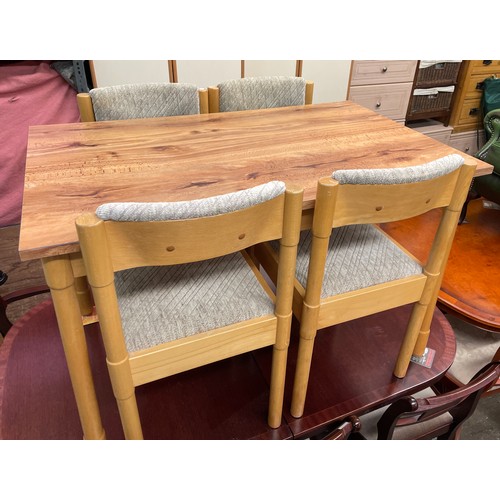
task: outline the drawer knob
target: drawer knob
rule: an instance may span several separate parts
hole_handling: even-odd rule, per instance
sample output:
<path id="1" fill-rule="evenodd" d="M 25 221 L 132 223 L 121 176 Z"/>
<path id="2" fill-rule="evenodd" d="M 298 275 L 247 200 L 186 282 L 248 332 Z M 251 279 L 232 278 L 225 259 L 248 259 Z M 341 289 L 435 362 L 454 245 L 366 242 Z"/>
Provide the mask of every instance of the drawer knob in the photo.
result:
<path id="1" fill-rule="evenodd" d="M 483 65 L 488 66 L 492 64 L 492 60 L 484 60 L 482 61 Z"/>
<path id="2" fill-rule="evenodd" d="M 465 152 L 468 152 L 470 149 L 471 148 L 467 146 L 465 149 Z"/>
<path id="3" fill-rule="evenodd" d="M 478 114 L 479 112 L 479 108 L 471 108 L 469 112 L 470 117 L 471 116 L 474 116 Z"/>
<path id="4" fill-rule="evenodd" d="M 387 72 L 388 69 L 385 65 L 382 69 L 383 74 L 384 73 Z"/>
<path id="5" fill-rule="evenodd" d="M 381 102 L 377 102 L 376 104 L 376 108 L 380 108 L 381 106 Z"/>

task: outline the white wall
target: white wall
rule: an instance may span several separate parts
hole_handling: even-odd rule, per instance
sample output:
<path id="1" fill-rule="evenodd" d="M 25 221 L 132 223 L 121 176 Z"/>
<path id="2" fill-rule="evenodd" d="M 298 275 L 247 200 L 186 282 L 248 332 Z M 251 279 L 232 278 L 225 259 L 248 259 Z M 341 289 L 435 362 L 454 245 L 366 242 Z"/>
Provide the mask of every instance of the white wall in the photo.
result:
<path id="1" fill-rule="evenodd" d="M 245 77 L 268 76 L 295 76 L 296 72 L 296 60 L 281 60 L 277 61 L 267 60 L 245 60 Z"/>
<path id="2" fill-rule="evenodd" d="M 176 60 L 177 74 L 177 80 L 181 83 L 194 83 L 200 88 L 206 88 L 210 86 L 215 86 L 220 83 L 227 80 L 236 79 L 241 77 L 241 60 L 235 60 L 213 61 L 205 60 Z"/>
<path id="3" fill-rule="evenodd" d="M 302 67 L 302 75 L 305 79 L 314 81 L 313 103 L 342 101 L 347 99 L 349 79 L 351 64 L 351 60 L 304 60 Z"/>
<path id="4" fill-rule="evenodd" d="M 94 60 L 93 63 L 96 82 L 96 86 L 100 87 L 131 83 L 169 82 L 168 62 L 163 60 L 158 61 L 150 60 L 126 60 L 122 61 L 102 60 Z"/>
<path id="5" fill-rule="evenodd" d="M 105 86 L 129 83 L 169 82 L 168 62 L 147 60 L 133 61 L 123 61 L 93 60 L 94 70 L 97 86 Z M 351 60 L 304 60 L 302 74 L 305 79 L 314 81 L 313 103 L 341 101 L 346 99 L 348 88 Z M 178 82 L 193 83 L 202 88 L 215 85 L 226 80 L 240 78 L 241 74 L 241 60 L 176 60 Z M 245 76 L 295 75 L 296 65 L 296 60 L 269 61 L 245 60 Z"/>

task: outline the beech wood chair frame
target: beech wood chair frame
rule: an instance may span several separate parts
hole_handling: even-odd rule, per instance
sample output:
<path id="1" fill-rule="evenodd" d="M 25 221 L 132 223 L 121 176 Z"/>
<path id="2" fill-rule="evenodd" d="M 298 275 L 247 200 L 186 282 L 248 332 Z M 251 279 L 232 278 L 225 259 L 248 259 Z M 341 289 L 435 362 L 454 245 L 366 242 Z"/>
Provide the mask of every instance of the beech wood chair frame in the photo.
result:
<path id="1" fill-rule="evenodd" d="M 305 288 L 295 279 L 293 313 L 300 322 L 300 337 L 290 413 L 295 417 L 303 416 L 316 330 L 411 303 L 415 303 L 394 369 L 394 375 L 402 379 L 406 374 L 412 354 L 423 355 L 426 346 L 438 294 L 462 206 L 475 170 L 475 165 L 466 163 L 457 170 L 439 178 L 411 184 L 367 185 L 340 184 L 331 177 L 319 179 L 312 223 L 312 242 L 307 283 Z M 421 274 L 321 299 L 321 292 L 329 239 L 333 228 L 354 224 L 375 224 L 410 218 L 437 208 L 444 208 L 441 222 L 435 236 L 433 245 Z M 275 280 L 279 256 L 268 243 L 255 248 L 256 257 L 271 278 Z M 410 253 L 399 245 L 411 257 L 417 261 Z"/>
<path id="2" fill-rule="evenodd" d="M 142 439 L 142 432 L 134 387 L 142 384 L 259 348 L 273 345 L 273 355 L 268 422 L 270 427 L 277 428 L 281 423 L 286 365 L 292 314 L 292 300 L 296 253 L 299 236 L 302 205 L 302 190 L 288 188 L 285 193 L 276 198 L 243 210 L 215 216 L 194 219 L 147 222 L 126 222 L 104 221 L 92 213 L 82 215 L 77 220 L 76 225 L 88 279 L 95 301 L 106 352 L 108 367 L 124 430 L 127 439 Z M 183 264 L 238 252 L 242 253 L 264 288 L 275 303 L 275 310 L 273 314 L 179 339 L 133 353 L 128 352 L 125 344 L 114 282 L 114 272 L 135 267 Z M 245 250 L 250 246 L 277 238 L 281 241 L 281 264 L 278 271 L 278 283 L 275 295 Z M 166 246 L 175 251 L 166 251 Z"/>

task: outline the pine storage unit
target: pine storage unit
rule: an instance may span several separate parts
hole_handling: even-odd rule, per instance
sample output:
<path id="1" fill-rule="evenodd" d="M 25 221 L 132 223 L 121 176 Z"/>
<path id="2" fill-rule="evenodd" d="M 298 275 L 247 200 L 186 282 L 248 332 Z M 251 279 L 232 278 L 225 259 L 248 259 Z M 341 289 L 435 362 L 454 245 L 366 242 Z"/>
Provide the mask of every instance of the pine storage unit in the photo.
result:
<path id="1" fill-rule="evenodd" d="M 482 84 L 485 79 L 492 76 L 500 77 L 500 60 L 471 60 L 463 62 L 459 76 L 455 99 L 451 115 L 450 122 L 454 129 L 454 133 L 458 133 L 475 130 L 483 128 L 481 108 Z"/>

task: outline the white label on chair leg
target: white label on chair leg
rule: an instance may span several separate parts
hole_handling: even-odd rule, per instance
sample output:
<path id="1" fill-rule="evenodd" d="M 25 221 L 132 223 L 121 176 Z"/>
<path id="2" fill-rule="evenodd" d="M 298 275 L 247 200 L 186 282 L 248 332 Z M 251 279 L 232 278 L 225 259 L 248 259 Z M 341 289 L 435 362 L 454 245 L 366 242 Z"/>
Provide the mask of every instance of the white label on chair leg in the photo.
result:
<path id="1" fill-rule="evenodd" d="M 435 354 L 435 350 L 427 348 L 426 348 L 423 355 L 421 356 L 417 356 L 413 355 L 411 358 L 411 361 L 427 368 L 431 368 L 434 358 Z"/>

